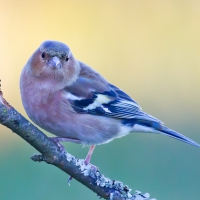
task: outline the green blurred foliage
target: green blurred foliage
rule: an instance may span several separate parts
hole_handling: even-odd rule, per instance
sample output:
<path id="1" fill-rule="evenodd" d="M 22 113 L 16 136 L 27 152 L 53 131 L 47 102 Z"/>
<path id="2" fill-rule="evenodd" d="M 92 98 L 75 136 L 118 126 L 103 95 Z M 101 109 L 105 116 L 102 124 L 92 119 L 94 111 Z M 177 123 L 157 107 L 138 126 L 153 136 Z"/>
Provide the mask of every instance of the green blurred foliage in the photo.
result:
<path id="1" fill-rule="evenodd" d="M 122 1 L 118 0 L 110 0 L 94 1 L 90 0 L 80 1 L 69 1 L 65 0 L 51 1 L 0 0 L 0 77 L 5 98 L 19 111 L 26 116 L 21 103 L 19 88 L 20 71 L 30 56 L 43 40 L 51 39 L 61 41 L 68 44 L 76 58 L 90 65 L 105 76 L 108 80 L 126 91 L 142 106 L 143 110 L 160 119 L 168 126 L 199 142 L 200 142 L 199 124 L 200 114 L 200 66 L 200 2 L 196 0 L 187 1 L 131 0 Z M 175 199 L 190 200 L 200 200 L 200 150 L 194 147 L 161 135 L 135 133 L 96 148 L 93 158 L 92 163 L 100 167 L 102 173 L 111 178 L 122 181 L 135 190 L 151 193 L 151 197 L 164 200 Z M 73 179 L 69 188 L 67 182 L 68 176 L 54 167 L 43 163 L 34 163 L 28 158 L 36 151 L 17 136 L 1 125 L 0 128 L 0 200 L 18 200 L 27 199 L 32 200 L 75 199 L 97 199 L 95 194 Z M 88 149 L 75 144 L 65 143 L 67 150 L 74 155 L 84 159 Z"/>

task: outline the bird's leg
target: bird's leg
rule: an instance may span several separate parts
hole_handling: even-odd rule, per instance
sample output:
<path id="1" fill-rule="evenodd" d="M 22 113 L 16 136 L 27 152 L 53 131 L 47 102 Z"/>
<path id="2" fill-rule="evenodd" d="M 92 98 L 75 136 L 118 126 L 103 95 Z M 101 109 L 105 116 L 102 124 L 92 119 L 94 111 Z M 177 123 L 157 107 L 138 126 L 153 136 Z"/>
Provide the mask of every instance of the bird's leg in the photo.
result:
<path id="1" fill-rule="evenodd" d="M 80 140 L 76 139 L 68 138 L 54 137 L 51 137 L 50 139 L 57 143 L 58 141 L 58 143 L 61 142 L 71 142 L 80 144 L 81 143 Z"/>
<path id="2" fill-rule="evenodd" d="M 81 142 L 79 140 L 75 139 L 67 138 L 54 137 L 50 138 L 50 139 L 56 143 L 62 152 L 65 152 L 65 149 L 63 145 L 59 143 L 62 142 L 71 142 L 81 144 Z"/>
<path id="3" fill-rule="evenodd" d="M 93 169 L 94 171 L 99 170 L 97 169 L 99 168 L 94 165 L 90 164 L 91 157 L 92 157 L 93 152 L 95 148 L 95 145 L 91 145 L 93 146 L 90 146 L 90 148 L 84 162 L 87 166 L 89 163 Z"/>
<path id="4" fill-rule="evenodd" d="M 95 145 L 92 145 L 89 150 L 87 155 L 85 159 L 85 163 L 87 166 L 90 162 L 92 154 L 95 148 Z"/>

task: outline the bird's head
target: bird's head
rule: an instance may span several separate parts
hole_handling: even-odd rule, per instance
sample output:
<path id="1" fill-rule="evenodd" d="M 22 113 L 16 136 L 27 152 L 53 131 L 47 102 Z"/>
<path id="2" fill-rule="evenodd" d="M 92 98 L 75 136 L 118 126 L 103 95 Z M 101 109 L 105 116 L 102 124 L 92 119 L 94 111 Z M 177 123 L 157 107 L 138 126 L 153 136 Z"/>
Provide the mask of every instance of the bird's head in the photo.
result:
<path id="1" fill-rule="evenodd" d="M 79 73 L 80 69 L 79 63 L 73 56 L 71 52 L 69 47 L 65 44 L 57 41 L 44 41 L 40 46 L 33 54 L 30 58 L 28 62 L 29 70 L 32 76 L 33 76 L 38 79 L 46 81 L 59 82 L 64 84 L 62 85 L 71 85 L 76 79 Z"/>

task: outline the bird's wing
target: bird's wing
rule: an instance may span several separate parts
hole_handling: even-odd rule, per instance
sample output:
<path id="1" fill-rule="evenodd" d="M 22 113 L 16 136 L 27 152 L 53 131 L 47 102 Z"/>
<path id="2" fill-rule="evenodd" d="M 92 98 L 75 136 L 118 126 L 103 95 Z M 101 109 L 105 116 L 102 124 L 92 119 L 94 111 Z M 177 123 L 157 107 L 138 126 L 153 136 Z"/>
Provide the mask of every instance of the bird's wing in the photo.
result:
<path id="1" fill-rule="evenodd" d="M 81 113 L 85 113 L 95 115 L 105 116 L 110 117 L 122 119 L 138 119 L 150 121 L 154 121 L 159 123 L 163 123 L 157 119 L 143 112 L 139 105 L 129 96 L 124 92 L 115 86 L 107 82 L 101 77 L 97 77 L 94 80 L 93 77 L 80 76 L 76 82 L 72 86 L 65 88 L 65 96 L 70 103 L 72 107 L 76 112 Z"/>
<path id="2" fill-rule="evenodd" d="M 140 107 L 133 99 L 120 89 L 113 85 L 108 83 L 103 77 L 94 71 L 90 68 L 84 65 L 81 72 L 79 77 L 76 82 L 72 85 L 67 87 L 63 90 L 66 99 L 71 105 L 75 112 L 80 113 L 84 113 L 94 115 L 104 116 L 121 119 L 123 124 L 126 124 L 135 127 L 135 131 L 146 132 L 152 132 L 156 131 L 160 133 L 165 134 L 169 136 L 193 145 L 199 147 L 200 145 L 183 135 L 168 128 L 164 126 L 162 122 L 150 115 L 142 111 Z M 139 125 L 139 128 L 134 126 L 135 124 Z"/>

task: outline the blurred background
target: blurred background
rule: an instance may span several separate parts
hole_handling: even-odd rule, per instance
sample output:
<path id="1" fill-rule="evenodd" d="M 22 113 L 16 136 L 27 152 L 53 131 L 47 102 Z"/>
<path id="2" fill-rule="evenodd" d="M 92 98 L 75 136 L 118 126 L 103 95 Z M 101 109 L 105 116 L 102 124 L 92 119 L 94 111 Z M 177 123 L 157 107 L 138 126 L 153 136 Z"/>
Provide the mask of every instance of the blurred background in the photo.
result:
<path id="1" fill-rule="evenodd" d="M 66 0 L 50 1 L 0 0 L 0 70 L 1 88 L 7 101 L 26 117 L 21 101 L 19 87 L 20 72 L 30 56 L 43 41 L 49 39 L 61 41 L 69 45 L 75 57 L 91 66 L 111 82 L 124 90 L 138 102 L 145 111 L 165 122 L 165 124 L 200 143 L 200 30 L 200 1 L 172 0 L 165 1 L 153 0 L 129 0 L 123 1 L 119 0 L 83 1 L 78 0 L 70 1 Z M 158 200 L 200 200 L 200 149 L 184 143 L 162 135 L 134 133 L 105 145 L 98 146 L 93 154 L 92 163 L 100 168 L 101 172 L 110 178 L 122 181 L 134 190 L 138 190 L 149 193 Z M 70 188 L 67 183 L 68 176 L 58 169 L 44 163 L 34 163 L 28 158 L 37 151 L 8 129 L 0 125 L 0 200 L 18 200 L 27 199 L 32 200 L 75 199 L 97 199 L 97 195 L 73 179 Z M 89 147 L 83 148 L 78 144 L 65 143 L 67 151 L 80 158 L 85 158 Z"/>

